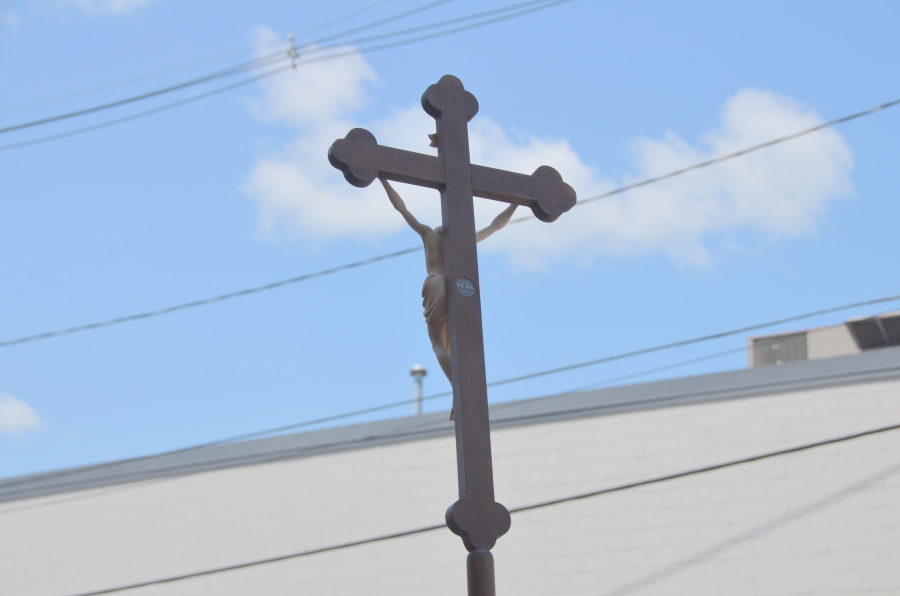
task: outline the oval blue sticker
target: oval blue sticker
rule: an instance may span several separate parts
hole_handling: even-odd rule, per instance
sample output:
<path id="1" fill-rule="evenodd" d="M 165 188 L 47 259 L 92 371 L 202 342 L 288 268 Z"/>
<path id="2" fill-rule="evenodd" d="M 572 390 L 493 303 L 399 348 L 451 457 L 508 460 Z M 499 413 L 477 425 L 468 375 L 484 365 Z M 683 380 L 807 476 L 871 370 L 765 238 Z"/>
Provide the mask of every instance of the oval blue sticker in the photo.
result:
<path id="1" fill-rule="evenodd" d="M 472 296 L 475 292 L 475 287 L 474 283 L 470 280 L 466 278 L 459 278 L 456 283 L 459 292 L 464 296 Z"/>

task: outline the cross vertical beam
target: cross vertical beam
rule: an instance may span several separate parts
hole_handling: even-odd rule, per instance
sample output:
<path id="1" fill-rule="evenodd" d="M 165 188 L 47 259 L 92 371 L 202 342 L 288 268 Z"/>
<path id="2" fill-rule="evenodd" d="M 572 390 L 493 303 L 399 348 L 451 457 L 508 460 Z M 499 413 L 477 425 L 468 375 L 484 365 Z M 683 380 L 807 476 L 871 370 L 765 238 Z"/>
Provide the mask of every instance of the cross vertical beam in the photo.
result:
<path id="1" fill-rule="evenodd" d="M 457 78 L 447 75 L 426 90 L 422 97 L 422 106 L 436 121 L 438 157 L 443 161 L 445 184 L 441 192 L 445 266 L 447 285 L 452 381 L 454 398 L 459 500 L 447 510 L 446 519 L 451 530 L 461 536 L 470 554 L 467 562 L 469 596 L 495 596 L 494 562 L 490 551 L 499 536 L 508 531 L 510 524 L 509 512 L 494 500 L 489 414 L 487 396 L 474 213 L 473 182 L 469 149 L 467 123 L 478 113 L 478 103 Z"/>
<path id="2" fill-rule="evenodd" d="M 474 214 L 472 166 L 470 160 L 467 124 L 478 112 L 478 103 L 457 78 L 447 75 L 426 90 L 422 97 L 423 109 L 436 120 L 438 155 L 444 166 L 444 186 L 441 191 L 445 266 L 447 289 L 452 379 L 456 417 L 456 437 L 459 499 L 446 513 L 448 527 L 462 537 L 468 550 L 491 550 L 498 537 L 508 531 L 510 524 L 509 512 L 494 500 L 490 429 L 487 395 Z"/>
<path id="3" fill-rule="evenodd" d="M 478 113 L 478 102 L 456 77 L 447 74 L 422 95 L 422 106 L 436 121 L 438 157 L 379 146 L 371 132 L 357 128 L 333 143 L 328 152 L 329 160 L 353 186 L 366 187 L 378 177 L 439 190 L 441 195 L 446 290 L 451 361 L 451 380 L 454 398 L 459 498 L 447 511 L 445 517 L 448 527 L 460 537 L 469 552 L 467 566 L 469 596 L 495 596 L 494 563 L 490 550 L 510 526 L 510 514 L 504 506 L 495 502 L 484 354 L 473 196 L 529 207 L 540 221 L 553 222 L 576 203 L 575 192 L 552 167 L 540 166 L 531 176 L 470 164 L 467 123 Z"/>

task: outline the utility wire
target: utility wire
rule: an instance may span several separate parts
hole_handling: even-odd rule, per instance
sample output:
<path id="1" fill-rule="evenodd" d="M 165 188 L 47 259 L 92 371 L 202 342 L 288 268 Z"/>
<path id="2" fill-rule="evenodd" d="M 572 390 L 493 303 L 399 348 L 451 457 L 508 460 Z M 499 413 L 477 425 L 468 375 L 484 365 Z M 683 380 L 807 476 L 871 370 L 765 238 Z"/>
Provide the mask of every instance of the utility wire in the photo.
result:
<path id="1" fill-rule="evenodd" d="M 822 315 L 885 302 L 900 300 L 900 294 L 871 300 L 863 301 L 811 312 L 732 330 L 693 338 L 614 355 L 579 363 L 486 383 L 488 387 L 493 387 L 605 363 L 615 361 L 726 337 Z M 194 449 L 260 437 L 305 427 L 385 410 L 410 404 L 416 400 L 403 400 L 369 408 L 344 413 L 315 420 L 302 422 L 224 439 L 187 448 Z M 721 352 L 710 355 L 615 378 L 602 382 L 604 386 L 615 382 L 666 370 L 740 352 L 747 349 L 742 347 Z M 452 391 L 422 396 L 421 402 L 451 396 Z M 597 385 L 593 383 L 586 387 L 568 391 L 563 394 L 576 392 Z"/>
<path id="2" fill-rule="evenodd" d="M 382 45 L 352 50 L 343 53 L 330 55 L 327 59 L 382 50 L 436 38 L 482 27 L 522 16 L 573 1 L 574 0 L 544 0 L 544 4 L 492 19 L 487 19 L 476 23 L 427 35 Z M 512 6 L 494 11 L 489 11 L 483 15 L 492 14 L 517 8 L 517 6 Z M 396 32 L 374 37 L 378 39 L 402 34 L 405 32 Z M 464 18 L 452 19 L 445 23 L 458 22 L 470 19 Z M 411 29 L 418 30 L 430 28 L 430 25 Z M 329 47 L 337 47 L 346 45 L 350 42 L 346 42 Z M 525 2 L 521 6 L 533 5 L 533 2 Z"/>
<path id="3" fill-rule="evenodd" d="M 285 280 L 222 295 L 212 298 L 182 304 L 158 310 L 70 328 L 59 331 L 43 333 L 0 342 L 0 348 L 42 339 L 148 318 L 241 296 L 257 293 L 312 278 L 318 277 L 423 250 L 421 245 L 364 260 Z M 870 109 L 833 120 L 806 130 L 750 147 L 732 154 L 703 162 L 660 176 L 617 188 L 609 192 L 579 201 L 575 207 L 615 195 L 636 188 L 644 186 L 747 154 L 754 151 L 803 136 L 822 129 L 875 113 L 900 103 L 900 98 Z M 514 220 L 509 223 L 520 223 L 534 218 L 527 217 Z M 0 147 L 0 151 L 12 146 Z"/>
<path id="4" fill-rule="evenodd" d="M 478 13 L 405 29 L 363 38 L 358 38 L 327 45 L 310 47 L 301 51 L 306 55 L 349 45 L 356 45 L 393 37 L 401 36 L 421 31 L 445 26 L 504 13 L 540 4 L 555 4 L 557 0 L 532 0 L 527 2 Z M 545 8 L 540 6 L 537 10 Z"/>
<path id="5" fill-rule="evenodd" d="M 60 139 L 122 123 L 164 111 L 216 95 L 257 81 L 264 78 L 310 63 L 385 50 L 433 39 L 489 25 L 555 6 L 573 0 L 554 0 L 554 1 L 529 9 L 459 27 L 422 36 L 364 48 L 335 53 L 320 57 L 309 58 L 294 62 L 293 56 L 287 52 L 279 61 L 292 60 L 291 65 L 260 74 L 242 81 L 195 96 L 121 118 L 57 134 L 16 143 L 0 146 L 0 151 L 10 150 Z M 7 128 L 7 131 L 70 117 L 70 115 L 62 115 L 52 118 Z M 108 108 L 112 104 L 80 111 L 76 115 Z M 199 84 L 196 80 L 179 85 L 179 89 L 189 85 Z M 131 99 L 114 102 L 118 105 L 132 101 Z M 157 95 L 163 91 L 158 91 L 151 94 Z M 346 44 L 338 44 L 337 48 Z"/>
<path id="6" fill-rule="evenodd" d="M 405 400 L 321 418 L 239 435 L 148 456 L 139 459 L 171 455 L 265 436 L 389 409 L 410 404 L 414 400 Z M 574 368 L 607 362 L 705 341 L 734 334 L 737 330 L 718 334 L 703 336 L 680 342 L 666 344 L 642 350 L 628 352 L 572 366 L 559 368 L 490 383 L 488 387 L 560 372 Z M 615 409 L 629 405 L 640 405 L 645 406 L 670 402 L 685 396 L 682 394 L 658 396 L 637 402 L 631 401 L 606 403 L 582 408 L 576 412 L 592 412 Z M 866 304 L 872 304 L 892 299 L 900 299 L 899 295 L 891 297 L 822 310 L 752 326 L 743 329 L 758 329 L 804 318 L 851 308 Z M 734 349 L 723 352 L 608 380 L 607 383 L 694 363 L 743 350 Z M 220 459 L 172 466 L 164 471 L 170 474 L 194 470 L 198 465 L 202 467 L 233 461 L 234 457 L 228 456 Z M 366 443 L 376 439 L 396 438 L 402 435 L 385 436 L 374 436 L 338 443 L 332 446 L 344 447 Z M 28 477 L 17 480 L 3 482 L 3 490 L 22 484 L 26 484 L 32 480 Z M 293 457 L 308 449 L 303 447 L 298 449 L 288 448 L 278 454 L 284 457 Z M 115 466 L 121 462 L 111 462 L 91 466 L 92 471 Z M 423 401 L 449 396 L 451 391 L 423 397 Z M 422 431 L 422 427 L 400 431 L 403 436 Z M 44 488 L 65 489 L 70 485 L 64 481 L 60 484 Z M 575 389 L 557 395 L 564 395 L 580 391 Z M 53 473 L 44 475 L 44 479 L 52 477 Z M 500 407 L 510 404 L 505 401 Z M 61 477 L 66 472 L 58 472 Z"/>
<path id="7" fill-rule="evenodd" d="M 278 62 L 290 59 L 290 55 L 284 51 L 279 52 L 251 60 L 213 73 L 160 89 L 100 105 L 6 127 L 0 129 L 0 134 L 11 132 L 81 116 L 117 107 L 144 100 L 212 81 L 223 77 L 230 76 L 272 64 L 273 60 Z M 372 27 L 423 11 L 453 0 L 440 0 L 440 1 L 378 22 L 327 37 L 312 43 L 318 43 L 341 37 L 354 32 Z M 337 44 L 333 47 L 347 44 Z M 401 33 L 387 35 L 397 35 Z"/>
<path id="8" fill-rule="evenodd" d="M 642 355 L 687 345 L 735 335 L 827 314 L 838 312 L 844 310 L 888 302 L 900 299 L 900 294 L 876 299 L 863 301 L 820 310 L 784 318 L 764 323 L 748 326 L 704 336 L 670 343 L 579 363 L 528 374 L 489 383 L 488 387 L 501 385 L 561 372 L 567 371 L 635 356 Z"/>
<path id="9" fill-rule="evenodd" d="M 203 444 L 192 448 L 227 444 L 248 439 L 262 437 L 300 428 L 320 424 L 408 405 L 418 400 L 411 399 L 381 405 L 322 418 L 260 431 L 258 431 Z M 601 388 L 622 381 L 697 363 L 745 351 L 745 346 L 675 363 L 605 380 L 598 383 L 592 383 L 588 385 L 552 395 L 553 396 L 565 395 L 595 388 Z M 431 400 L 452 395 L 452 392 L 423 396 L 420 401 Z"/>
<path id="10" fill-rule="evenodd" d="M 698 475 L 773 458 L 797 453 L 900 429 L 900 423 L 797 446 L 674 473 L 547 501 L 517 508 L 509 509 L 511 514 L 526 512 L 581 500 Z M 370 544 L 426 533 L 445 528 L 446 524 L 437 524 L 418 528 L 340 544 L 278 556 L 151 580 L 95 591 L 81 593 L 73 596 L 98 596 L 153 585 L 157 585 L 247 568 Z"/>
<path id="11" fill-rule="evenodd" d="M 275 53 L 248 61 L 222 70 L 173 85 L 134 96 L 83 109 L 0 128 L 0 134 L 11 132 L 81 116 L 113 108 L 148 99 L 229 76 L 266 66 L 289 59 L 290 55 L 283 50 Z M 349 45 L 408 34 L 413 32 L 478 18 L 485 15 L 508 11 L 517 8 L 522 5 L 515 6 L 473 15 L 362 39 L 325 46 L 319 46 L 303 51 L 304 54 L 315 53 Z M 405 16 L 451 0 L 441 0 L 441 2 L 401 15 Z M 324 41 L 343 36 L 345 32 L 319 41 Z M 370 28 L 371 24 L 352 31 Z M 178 67 L 169 71 L 187 68 L 188 67 Z M 120 84 L 142 79 L 138 78 Z M 143 78 L 151 77 L 157 75 L 147 75 Z M 109 85 L 98 89 L 109 88 Z M 542 3 L 547 0 L 537 0 Z M 314 45 L 319 42 L 309 42 Z M 85 91 L 78 94 L 91 92 Z M 45 103 L 53 100 L 45 100 Z M 10 111 L 20 108 L 12 108 Z"/>
<path id="12" fill-rule="evenodd" d="M 603 388 L 625 380 L 628 380 L 689 365 L 707 361 L 733 354 L 746 352 L 747 346 L 742 347 L 721 351 L 715 353 L 662 366 L 644 370 L 604 380 L 599 382 L 590 383 L 567 391 L 562 394 L 567 394 L 597 389 Z"/>
<path id="13" fill-rule="evenodd" d="M 445 421 L 423 423 L 419 423 L 395 431 L 311 446 L 289 447 L 261 452 L 239 455 L 223 455 L 211 459 L 164 466 L 154 468 L 156 476 L 143 482 L 160 482 L 173 477 L 231 466 L 244 465 L 259 462 L 261 457 L 266 461 L 283 461 L 310 454 L 315 455 L 325 449 L 359 449 L 384 440 L 396 441 L 411 438 L 420 438 L 435 431 L 452 432 L 452 427 Z M 716 390 L 698 392 L 676 392 L 645 399 L 602 403 L 558 411 L 556 414 L 572 417 L 578 415 L 598 415 L 604 412 L 615 412 L 627 408 L 659 406 L 698 397 L 714 395 Z M 66 478 L 67 471 L 63 470 L 58 472 L 42 474 L 42 492 L 61 492 L 86 489 L 82 480 Z M 30 484 L 31 478 L 25 477 L 2 483 L 2 493 L 4 500 L 39 497 L 30 489 L 16 492 L 15 487 Z M 107 483 L 131 483 L 141 480 L 132 472 L 105 473 L 103 480 Z M 545 418 L 545 414 L 527 414 L 511 417 L 507 416 L 502 419 L 504 424 L 532 422 Z M 49 501 L 1 511 L 0 514 L 52 505 L 57 501 Z M 83 469 L 93 474 L 102 469 L 113 468 L 123 462 L 108 462 Z M 772 388 L 772 383 L 759 383 L 746 387 L 764 390 Z M 840 380 L 844 375 L 834 374 L 820 377 L 826 380 Z M 121 490 L 114 487 L 112 489 L 83 497 L 98 496 Z M 514 406 L 514 401 L 497 404 L 501 410 Z M 879 368 L 879 372 L 896 372 L 898 367 Z M 158 456 L 148 456 L 129 461 L 147 460 Z M 59 482 L 47 484 L 46 480 L 60 478 Z M 74 500 L 79 497 L 73 497 L 62 501 Z"/>
<path id="14" fill-rule="evenodd" d="M 277 62 L 283 61 L 289 57 L 285 52 L 281 51 L 276 53 L 236 65 L 201 77 L 149 92 L 80 110 L 5 127 L 0 129 L 1 134 L 90 114 L 144 100 L 212 81 L 225 77 L 245 72 L 249 70 L 267 66 Z"/>
<path id="15" fill-rule="evenodd" d="M 580 201 L 579 205 L 599 200 L 637 188 L 681 175 L 685 173 L 741 156 L 768 147 L 804 136 L 808 134 L 884 110 L 900 103 L 900 98 L 861 112 L 826 122 L 817 126 L 763 143 L 720 157 L 709 160 L 656 177 L 651 178 L 632 184 Z"/>
<path id="16" fill-rule="evenodd" d="M 229 437 L 138 458 L 145 459 L 163 456 L 168 456 L 204 448 L 228 444 L 320 424 L 408 405 L 415 400 L 401 401 L 306 421 Z M 703 357 L 680 362 L 602 381 L 603 386 L 618 381 L 678 367 L 734 353 L 744 349 L 740 348 Z M 669 401 L 680 396 L 665 395 L 638 402 L 643 406 Z M 32 479 L 25 477 L 18 480 L 6 481 L 0 485 L 3 491 L 8 491 L 10 487 L 29 483 Z M 56 500 L 14 509 L 0 510 L 0 515 L 15 511 L 47 505 L 54 505 Z M 604 403 L 601 408 L 615 408 L 636 403 L 635 401 Z M 118 465 L 118 461 L 94 465 L 90 467 L 92 472 Z M 194 464 L 176 466 L 166 471 L 178 473 L 193 468 Z M 552 396 L 568 395 L 583 390 L 578 387 Z M 64 470 L 54 473 L 44 474 L 44 478 L 66 475 Z M 359 444 L 355 439 L 349 443 L 343 442 L 332 446 L 346 447 L 351 444 Z M 202 462 L 202 466 L 226 461 L 222 459 Z M 397 438 L 391 435 L 385 436 L 370 437 L 364 440 L 391 438 Z M 434 399 L 448 394 L 427 396 L 423 400 Z M 50 488 L 67 488 L 67 482 Z M 515 402 L 505 402 L 497 405 L 502 408 Z M 288 450 L 292 456 L 298 453 L 294 450 Z M 416 432 L 423 429 L 416 427 Z"/>
<path id="17" fill-rule="evenodd" d="M 252 288 L 224 294 L 210 298 L 177 305 L 158 310 L 118 318 L 96 323 L 74 327 L 58 331 L 29 336 L 3 342 L 0 342 L 0 347 L 6 347 L 40 339 L 45 339 L 73 333 L 162 315 L 182 310 L 210 304 L 241 296 L 264 291 L 314 278 L 320 277 L 410 253 L 423 248 L 417 247 L 394 252 L 296 277 Z"/>
<path id="18" fill-rule="evenodd" d="M 289 43 L 288 39 L 278 39 L 241 50 L 231 52 L 214 57 L 148 74 L 100 86 L 26 104 L 0 110 L 0 114 L 8 113 L 77 97 L 126 85 L 193 68 L 262 49 L 276 45 Z M 299 33 L 298 37 L 326 28 L 395 1 L 396 0 L 383 0 L 364 8 Z M 354 32 L 350 30 L 337 34 L 337 36 L 343 36 Z M 312 44 L 319 43 L 312 40 Z"/>
<path id="19" fill-rule="evenodd" d="M 335 54 L 323 59 L 332 59 L 359 53 L 382 50 L 443 36 L 491 24 L 561 4 L 572 0 L 534 0 L 529 2 L 403 30 L 326 46 L 303 49 L 303 54 L 316 53 L 355 43 L 363 43 L 381 39 L 405 35 L 410 33 L 509 11 L 528 6 L 539 5 L 513 14 L 434 34 L 375 47 Z M 268 65 L 293 58 L 291 52 L 296 48 L 292 47 L 286 52 L 282 51 L 207 75 L 157 90 L 93 107 L 1 128 L 0 134 L 33 127 L 118 107 L 187 88 Z M 191 101 L 233 89 L 233 85 L 211 93 L 159 109 L 151 110 L 126 118 L 66 133 L 0 147 L 0 151 L 58 139 L 120 123 L 182 105 Z M 579 202 L 585 203 L 604 198 L 653 182 L 662 180 L 768 146 L 764 144 L 740 152 L 691 166 L 668 174 L 623 187 Z M 373 23 L 318 40 L 309 44 L 316 44 L 367 29 L 429 9 L 453 0 L 440 0 L 434 3 Z M 872 113 L 868 111 L 821 125 L 810 132 Z M 876 111 L 896 104 L 898 100 L 872 109 Z M 525 221 L 530 218 L 521 218 L 513 222 Z M 301 63 L 313 62 L 318 60 L 305 60 Z M 249 80 L 237 86 L 255 81 Z M 796 135 L 808 134 L 804 131 Z"/>
<path id="20" fill-rule="evenodd" d="M 205 447 L 211 447 L 264 436 L 308 426 L 407 405 L 415 400 L 405 400 L 394 403 L 280 427 L 231 437 L 149 456 L 154 457 L 185 452 Z M 45 500 L 16 507 L 8 507 L 0 508 L 0 516 L 18 512 L 112 494 L 144 486 L 148 483 L 165 481 L 171 476 L 164 476 L 140 482 L 123 484 L 52 500 Z M 745 347 L 713 354 L 703 357 L 645 370 L 577 388 L 553 395 L 555 397 L 572 394 L 591 388 L 603 387 L 616 382 L 700 362 L 743 351 Z M 672 396 L 664 396 L 641 401 L 638 405 L 645 406 L 672 400 Z M 604 409 L 608 409 L 629 405 L 635 405 L 635 402 L 615 402 L 602 405 Z M 26 484 L 30 479 L 24 479 L 19 482 L 4 483 L 2 487 L 5 491 L 11 486 Z M 92 471 L 117 465 L 120 462 L 111 462 L 92 467 Z M 496 405 L 502 408 L 516 402 L 504 402 Z M 68 484 L 64 482 L 54 488 L 67 488 Z"/>
<path id="21" fill-rule="evenodd" d="M 168 452 L 164 455 L 190 450 L 232 443 L 249 439 L 257 438 L 330 422 L 409 405 L 417 400 L 409 399 L 321 418 L 239 435 L 196 445 L 175 451 Z M 641 371 L 591 384 L 554 395 L 564 395 L 594 388 L 604 387 L 617 382 L 668 370 L 736 353 L 746 351 L 746 347 L 736 348 L 693 359 Z M 423 397 L 421 401 L 431 400 L 452 395 L 452 391 Z"/>
<path id="22" fill-rule="evenodd" d="M 303 37 L 311 33 L 325 29 L 339 23 L 344 22 L 365 13 L 391 3 L 396 0 L 382 0 L 380 1 L 358 10 L 328 22 L 303 31 L 297 34 L 297 37 Z"/>
<path id="23" fill-rule="evenodd" d="M 10 150 L 61 139 L 131 121 L 147 116 L 192 103 L 228 91 L 250 84 L 293 68 L 292 64 L 287 66 L 268 71 L 229 85 L 141 112 L 101 123 L 52 135 L 6 145 L 0 147 L 0 151 Z"/>
<path id="24" fill-rule="evenodd" d="M 854 303 L 811 312 L 754 325 L 717 333 L 641 349 L 601 358 L 527 374 L 487 383 L 487 387 L 493 387 L 591 366 L 661 351 L 730 336 L 818 316 L 855 308 L 892 301 L 900 300 L 900 294 Z M 449 396 L 453 392 L 445 392 L 424 397 L 421 400 L 434 399 Z"/>
<path id="25" fill-rule="evenodd" d="M 288 43 L 286 39 L 279 39 L 249 48 L 228 53 L 187 64 L 128 79 L 62 95 L 0 110 L 0 114 L 9 113 L 78 97 L 123 86 L 150 79 L 212 63 L 236 56 L 263 49 L 275 45 Z"/>
<path id="26" fill-rule="evenodd" d="M 256 51 L 276 45 L 289 44 L 288 39 L 278 39 L 252 47 L 235 51 L 190 63 L 119 81 L 54 97 L 0 110 L 0 114 L 12 112 L 57 102 L 114 88 L 119 87 L 181 71 L 216 62 L 233 57 Z M 283 50 L 276 54 L 284 54 Z M 250 62 L 261 59 L 257 58 Z"/>
<path id="27" fill-rule="evenodd" d="M 715 471 L 727 468 L 777 457 L 801 452 L 900 429 L 900 424 L 890 425 L 801 445 L 729 461 L 635 482 L 543 502 L 510 510 L 511 513 L 515 513 L 534 510 L 602 495 L 650 485 Z"/>
<path id="28" fill-rule="evenodd" d="M 247 454 L 229 454 L 203 461 L 194 461 L 157 466 L 153 470 L 158 476 L 154 479 L 161 480 L 168 477 L 208 470 L 215 467 L 243 465 L 258 461 L 261 456 L 267 461 L 277 461 L 291 459 L 311 452 L 315 453 L 327 448 L 335 449 L 358 448 L 384 440 L 395 440 L 419 436 L 424 432 L 437 430 L 449 427 L 448 421 L 424 421 L 416 420 L 414 426 L 377 434 L 373 434 L 351 439 L 342 439 L 326 444 L 289 447 Z M 64 469 L 41 474 L 42 484 L 40 488 L 45 493 L 87 488 L 83 481 L 67 478 L 71 470 Z M 25 476 L 2 482 L 2 495 L 5 500 L 26 498 L 36 496 L 30 489 L 16 492 L 15 488 L 30 484 L 34 479 L 29 476 Z M 107 482 L 135 482 L 135 473 L 130 471 L 106 473 L 102 479 Z M 80 468 L 79 471 L 93 473 L 120 465 L 123 461 L 114 461 Z M 164 455 L 191 450 L 189 448 L 161 454 L 134 458 L 124 462 L 144 461 Z M 55 484 L 46 481 L 60 479 Z"/>
<path id="29" fill-rule="evenodd" d="M 692 165 L 660 176 L 648 178 L 636 183 L 625 185 L 599 195 L 579 200 L 575 206 L 579 206 L 607 198 L 638 188 L 682 175 L 686 173 L 719 163 L 794 139 L 865 116 L 873 114 L 880 111 L 900 104 L 900 98 L 891 101 L 860 112 L 826 122 L 808 129 L 743 149 L 739 151 Z M 513 219 L 510 223 L 517 223 L 537 219 L 531 216 Z"/>
<path id="30" fill-rule="evenodd" d="M 373 28 L 411 16 L 437 7 L 448 3 L 454 0 L 437 0 L 437 1 L 393 16 L 346 31 L 319 39 L 317 43 L 321 43 Z"/>

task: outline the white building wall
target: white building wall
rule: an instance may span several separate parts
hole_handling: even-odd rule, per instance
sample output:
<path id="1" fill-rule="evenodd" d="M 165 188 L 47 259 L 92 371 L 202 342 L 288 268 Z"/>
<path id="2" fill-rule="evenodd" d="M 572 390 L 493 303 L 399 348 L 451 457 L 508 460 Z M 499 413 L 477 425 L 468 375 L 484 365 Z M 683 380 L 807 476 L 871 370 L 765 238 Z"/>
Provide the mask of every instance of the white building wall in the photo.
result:
<path id="1" fill-rule="evenodd" d="M 807 333 L 808 359 L 812 360 L 829 358 L 857 353 L 861 352 L 851 334 L 846 324 L 810 329 Z"/>
<path id="2" fill-rule="evenodd" d="M 494 548 L 499 595 L 528 594 L 711 596 L 829 594 L 900 595 L 900 433 L 896 431 L 715 472 L 514 515 L 512 529 Z M 15 502 L 0 505 L 0 589 L 2 596 L 64 596 L 320 547 L 438 523 L 456 495 L 454 438 L 446 437 Z M 496 494 L 510 508 L 900 422 L 900 380 L 502 429 L 493 434 Z M 445 530 L 125 592 L 142 596 L 181 595 L 459 595 L 465 593 L 465 550 L 458 538 Z"/>

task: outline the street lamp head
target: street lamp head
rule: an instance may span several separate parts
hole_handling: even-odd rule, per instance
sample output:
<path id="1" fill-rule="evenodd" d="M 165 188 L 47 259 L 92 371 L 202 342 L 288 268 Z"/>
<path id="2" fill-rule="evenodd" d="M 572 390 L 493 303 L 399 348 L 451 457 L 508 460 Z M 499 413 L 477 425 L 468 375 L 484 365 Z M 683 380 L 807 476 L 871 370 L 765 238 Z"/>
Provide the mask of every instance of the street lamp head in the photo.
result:
<path id="1" fill-rule="evenodd" d="M 411 376 L 415 378 L 419 379 L 427 375 L 426 369 L 422 366 L 417 364 L 412 367 L 410 371 Z"/>

